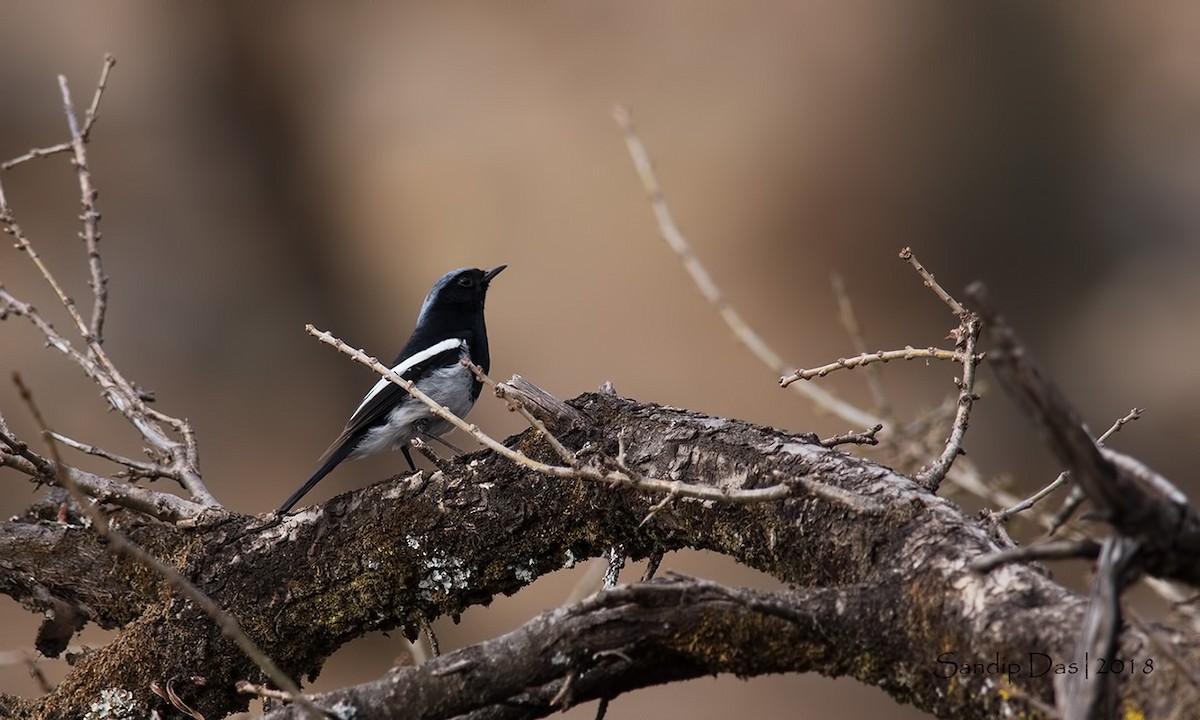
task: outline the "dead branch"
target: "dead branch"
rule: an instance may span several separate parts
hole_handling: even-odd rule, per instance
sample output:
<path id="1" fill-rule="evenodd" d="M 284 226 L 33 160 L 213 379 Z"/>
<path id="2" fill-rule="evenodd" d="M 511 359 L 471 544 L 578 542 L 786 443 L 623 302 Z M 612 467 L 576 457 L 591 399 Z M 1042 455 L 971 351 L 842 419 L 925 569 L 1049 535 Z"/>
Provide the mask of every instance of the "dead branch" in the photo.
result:
<path id="1" fill-rule="evenodd" d="M 79 367 L 100 389 L 105 400 L 134 426 L 149 447 L 154 469 L 141 474 L 173 479 L 185 489 L 196 506 L 181 516 L 194 518 L 203 507 L 217 507 L 218 503 L 202 481 L 199 471 L 198 447 L 192 429 L 186 421 L 162 413 L 150 407 L 145 393 L 123 376 L 103 347 L 103 332 L 108 296 L 107 281 L 99 248 L 101 236 L 98 226 L 100 213 L 96 205 L 97 192 L 92 182 L 86 147 L 115 59 L 106 55 L 92 102 L 81 125 L 75 110 L 66 78 L 59 76 L 59 85 L 71 138 L 68 142 L 35 150 L 1 164 L 0 169 L 10 170 L 27 161 L 69 151 L 79 183 L 82 207 L 80 236 L 84 243 L 92 293 L 92 311 L 89 320 L 85 320 L 73 298 L 42 259 L 20 224 L 0 185 L 0 229 L 14 238 L 17 248 L 28 257 L 69 315 L 83 346 L 81 351 L 54 328 L 31 304 L 16 297 L 0 286 L 0 320 L 10 315 L 25 318 L 39 330 L 50 345 Z M 8 465 L 24 472 L 27 466 L 9 461 Z M 55 481 L 41 468 L 38 479 Z M 91 492 L 89 484 L 79 483 L 81 490 Z M 132 487 L 127 495 L 140 494 L 140 489 Z M 148 497 L 141 505 L 154 504 Z"/>

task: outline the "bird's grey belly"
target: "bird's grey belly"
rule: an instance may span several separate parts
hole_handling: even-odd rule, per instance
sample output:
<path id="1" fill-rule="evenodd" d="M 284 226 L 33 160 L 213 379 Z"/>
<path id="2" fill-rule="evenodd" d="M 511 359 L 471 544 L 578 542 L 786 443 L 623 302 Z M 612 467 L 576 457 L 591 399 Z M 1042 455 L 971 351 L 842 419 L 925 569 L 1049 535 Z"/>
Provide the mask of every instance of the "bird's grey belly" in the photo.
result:
<path id="1" fill-rule="evenodd" d="M 415 434 L 414 423 L 423 419 L 426 423 L 426 432 L 433 435 L 442 435 L 454 428 L 451 423 L 436 417 L 426 405 L 410 396 L 392 410 L 385 423 L 368 431 L 350 456 L 356 458 L 372 454 L 388 449 L 399 449 L 407 444 Z M 446 407 L 459 418 L 464 417 L 474 405 L 471 393 L 474 380 L 472 373 L 464 366 L 456 365 L 434 371 L 417 382 L 417 388 Z"/>

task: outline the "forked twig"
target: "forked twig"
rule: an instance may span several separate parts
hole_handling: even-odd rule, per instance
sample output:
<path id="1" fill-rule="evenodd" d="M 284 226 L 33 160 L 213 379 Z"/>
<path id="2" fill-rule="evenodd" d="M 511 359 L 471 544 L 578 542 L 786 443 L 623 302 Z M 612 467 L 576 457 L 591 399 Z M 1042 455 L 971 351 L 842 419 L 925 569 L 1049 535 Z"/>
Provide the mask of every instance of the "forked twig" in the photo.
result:
<path id="1" fill-rule="evenodd" d="M 103 348 L 103 331 L 107 306 L 107 282 L 99 249 L 99 212 L 95 204 L 97 193 L 92 181 L 86 151 L 86 143 L 96 120 L 99 107 L 115 60 L 106 54 L 94 95 L 81 123 L 76 111 L 66 78 L 59 75 L 58 82 L 72 140 L 53 146 L 34 150 L 0 165 L 5 170 L 35 158 L 70 151 L 80 188 L 83 230 L 79 235 L 84 242 L 93 301 L 89 320 L 85 320 L 76 303 L 43 260 L 17 221 L 12 209 L 0 187 L 0 229 L 14 237 L 18 249 L 26 254 L 66 310 L 82 341 L 83 348 L 77 349 L 30 304 L 22 301 L 0 286 L 0 317 L 9 314 L 26 318 L 43 334 L 49 344 L 81 368 L 99 388 L 106 402 L 128 420 L 143 437 L 153 458 L 157 454 L 165 459 L 153 475 L 175 479 L 189 494 L 192 500 L 206 506 L 219 506 L 200 476 L 198 448 L 193 430 L 185 420 L 166 415 L 148 406 L 147 394 L 124 377 Z"/>
<path id="2" fill-rule="evenodd" d="M 1016 515 L 1030 508 L 1052 493 L 1067 482 L 1070 476 L 1069 471 L 1062 471 L 1056 479 L 1027 498 L 1002 510 L 990 514 L 992 522 L 1004 522 Z M 1144 411 L 1134 406 L 1129 413 L 1115 421 L 1097 440 L 1097 444 L 1103 446 L 1108 439 L 1130 422 L 1139 419 Z"/>

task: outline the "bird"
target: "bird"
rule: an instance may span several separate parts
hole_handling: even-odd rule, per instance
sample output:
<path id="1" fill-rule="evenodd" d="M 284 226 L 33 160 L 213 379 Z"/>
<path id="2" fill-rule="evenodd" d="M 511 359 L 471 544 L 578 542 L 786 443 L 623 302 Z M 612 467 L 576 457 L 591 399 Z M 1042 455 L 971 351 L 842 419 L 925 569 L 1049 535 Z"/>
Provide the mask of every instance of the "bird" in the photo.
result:
<path id="1" fill-rule="evenodd" d="M 500 265 L 489 270 L 461 268 L 450 271 L 435 282 L 422 304 L 412 333 L 393 363 L 391 371 L 415 384 L 417 388 L 460 418 L 469 412 L 480 393 L 482 384 L 462 361 L 467 359 L 487 373 L 490 360 L 484 313 L 485 298 L 491 282 L 507 265 Z M 451 423 L 435 416 L 429 407 L 386 378 L 381 378 L 365 395 L 347 422 L 345 428 L 320 458 L 318 469 L 275 512 L 276 517 L 284 515 L 322 479 L 347 458 L 356 459 L 389 449 L 400 449 L 412 470 L 416 470 L 408 447 L 413 438 L 433 439 L 448 445 L 439 436 L 452 429 Z"/>

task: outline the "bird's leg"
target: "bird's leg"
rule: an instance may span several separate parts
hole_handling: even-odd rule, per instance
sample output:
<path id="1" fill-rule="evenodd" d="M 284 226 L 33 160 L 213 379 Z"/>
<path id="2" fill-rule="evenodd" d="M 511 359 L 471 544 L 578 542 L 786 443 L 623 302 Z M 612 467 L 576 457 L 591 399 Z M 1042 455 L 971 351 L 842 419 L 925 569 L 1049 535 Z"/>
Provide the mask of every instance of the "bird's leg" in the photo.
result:
<path id="1" fill-rule="evenodd" d="M 464 451 L 448 441 L 438 436 L 427 433 L 421 430 L 418 434 L 423 440 L 432 440 L 437 442 L 459 455 L 464 454 Z"/>
<path id="2" fill-rule="evenodd" d="M 446 447 L 455 453 L 461 455 L 464 451 L 451 443 L 438 436 L 428 432 L 429 423 L 428 419 L 420 419 L 413 422 L 413 426 L 414 434 L 424 440 L 429 441 L 435 441 Z"/>

